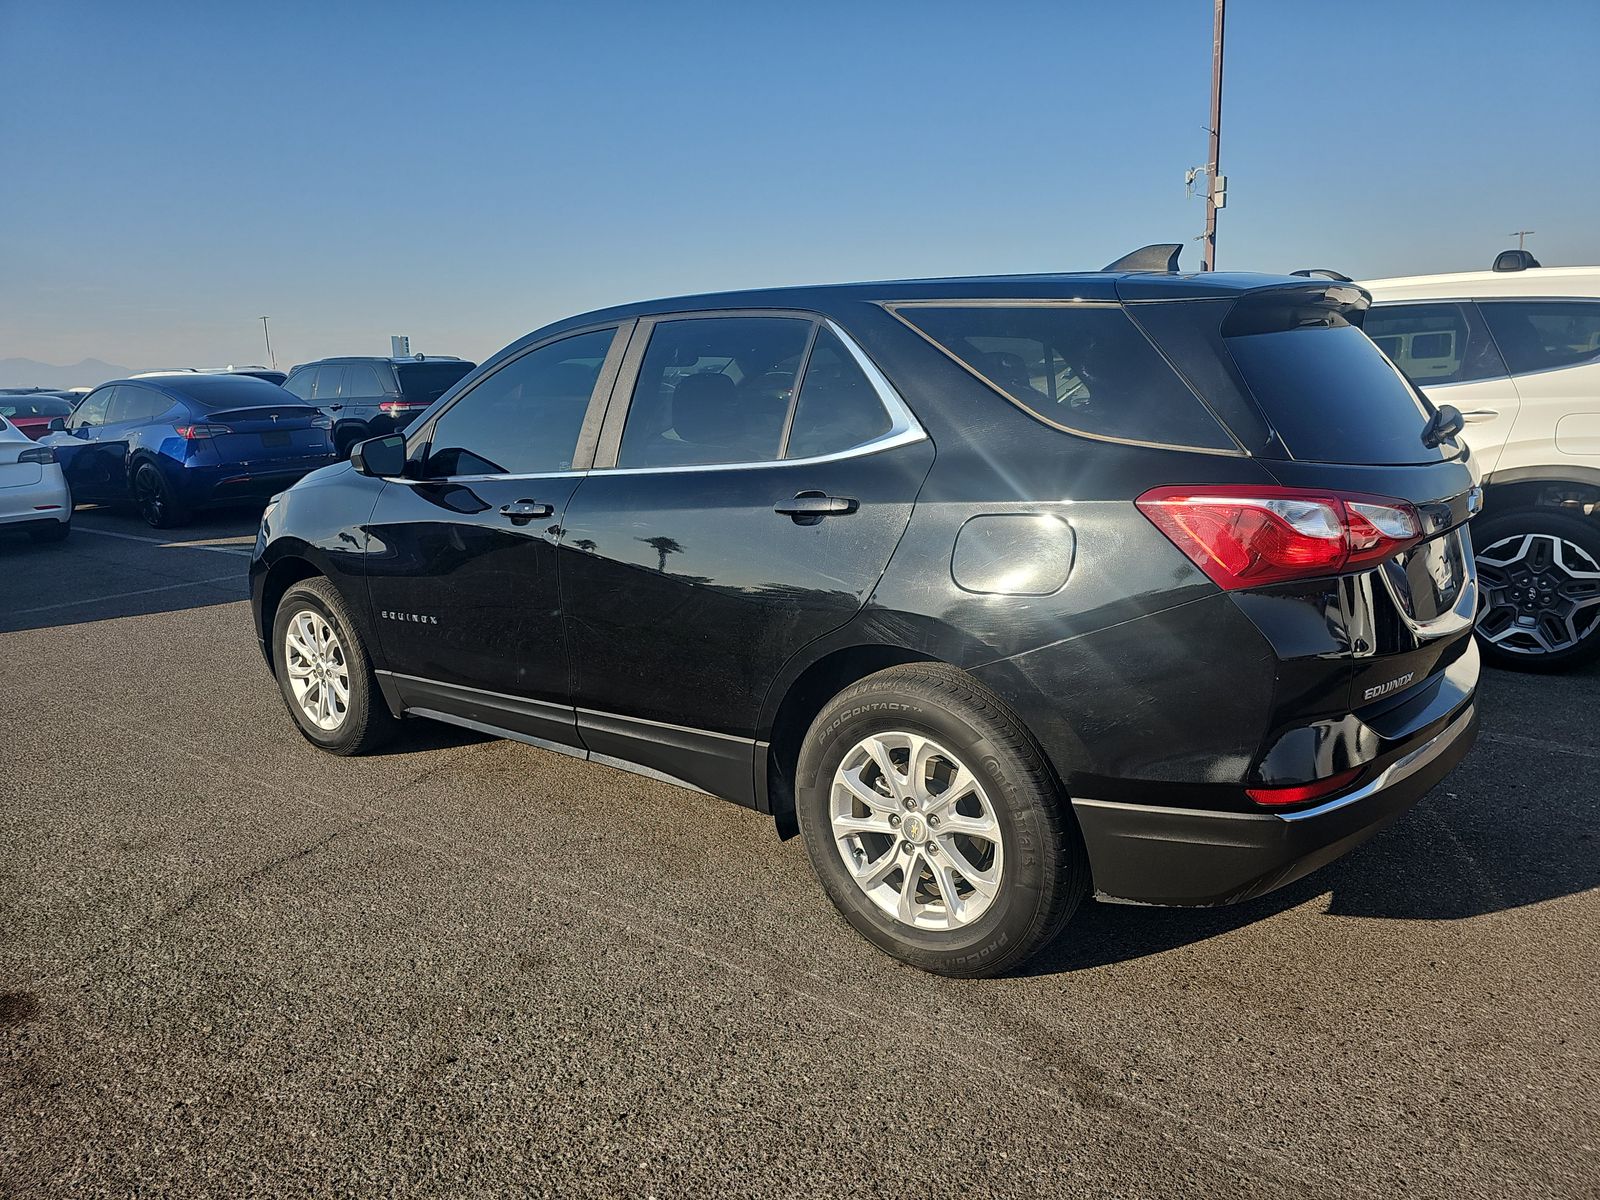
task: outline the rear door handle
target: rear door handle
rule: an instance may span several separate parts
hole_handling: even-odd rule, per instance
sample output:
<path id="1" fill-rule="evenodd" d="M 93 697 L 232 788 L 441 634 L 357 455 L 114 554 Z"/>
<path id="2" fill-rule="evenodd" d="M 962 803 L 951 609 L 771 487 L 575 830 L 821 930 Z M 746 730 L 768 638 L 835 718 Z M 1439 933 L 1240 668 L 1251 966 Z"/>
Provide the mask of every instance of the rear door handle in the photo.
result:
<path id="1" fill-rule="evenodd" d="M 774 505 L 774 513 L 792 517 L 798 523 L 813 523 L 826 516 L 850 514 L 858 510 L 859 504 L 855 499 L 829 496 L 819 492 L 802 492 L 790 500 L 781 500 Z"/>
<path id="2" fill-rule="evenodd" d="M 502 506 L 499 513 L 518 525 L 536 518 L 553 516 L 553 505 L 526 499 L 522 499 Z"/>

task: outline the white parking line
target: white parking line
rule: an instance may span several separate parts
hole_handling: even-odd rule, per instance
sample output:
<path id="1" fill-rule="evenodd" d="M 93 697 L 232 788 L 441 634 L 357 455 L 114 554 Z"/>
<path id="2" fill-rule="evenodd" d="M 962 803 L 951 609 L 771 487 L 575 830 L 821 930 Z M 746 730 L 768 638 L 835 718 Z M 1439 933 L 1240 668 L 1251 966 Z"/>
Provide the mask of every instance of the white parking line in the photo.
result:
<path id="1" fill-rule="evenodd" d="M 225 582 L 239 583 L 243 577 L 235 573 L 228 575 L 165 585 L 102 596 L 88 597 L 49 605 L 7 611 L 6 617 L 22 616 L 93 604 L 109 602 L 132 597 L 203 585 Z"/>
<path id="2" fill-rule="evenodd" d="M 206 544 L 178 542 L 85 527 L 80 524 L 74 524 L 74 532 L 104 536 L 154 545 L 164 548 L 178 548 L 207 551 L 247 557 L 251 555 L 251 550 L 241 546 L 223 546 Z"/>

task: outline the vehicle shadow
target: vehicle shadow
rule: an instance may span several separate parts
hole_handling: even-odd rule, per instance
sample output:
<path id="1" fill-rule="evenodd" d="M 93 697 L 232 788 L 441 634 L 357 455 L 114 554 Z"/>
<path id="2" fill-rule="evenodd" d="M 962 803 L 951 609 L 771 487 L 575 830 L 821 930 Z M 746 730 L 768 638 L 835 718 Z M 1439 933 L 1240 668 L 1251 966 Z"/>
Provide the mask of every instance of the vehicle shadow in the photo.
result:
<path id="1" fill-rule="evenodd" d="M 131 512 L 112 507 L 80 507 L 74 516 L 72 533 L 60 543 L 37 543 L 25 534 L 0 532 L 0 633 L 36 630 L 128 617 L 177 612 L 236 602 L 247 597 L 248 556 L 260 515 L 259 508 L 237 508 L 203 512 L 182 529 L 154 530 Z"/>
<path id="2" fill-rule="evenodd" d="M 1585 724 L 1600 690 L 1600 666 L 1560 677 L 1517 676 L 1487 671 L 1482 694 L 1483 731 L 1476 746 L 1455 772 L 1400 819 L 1335 863 L 1260 899 L 1223 908 L 1181 909 L 1086 903 L 1059 942 L 1022 969 L 1029 976 L 1071 971 L 1131 960 L 1204 941 L 1326 896 L 1325 916 L 1370 917 L 1392 920 L 1461 920 L 1553 900 L 1600 887 L 1600 754 L 1580 732 L 1568 740 L 1547 720 L 1535 731 L 1519 732 L 1531 711 L 1548 716 L 1553 694 L 1573 699 L 1574 716 Z"/>

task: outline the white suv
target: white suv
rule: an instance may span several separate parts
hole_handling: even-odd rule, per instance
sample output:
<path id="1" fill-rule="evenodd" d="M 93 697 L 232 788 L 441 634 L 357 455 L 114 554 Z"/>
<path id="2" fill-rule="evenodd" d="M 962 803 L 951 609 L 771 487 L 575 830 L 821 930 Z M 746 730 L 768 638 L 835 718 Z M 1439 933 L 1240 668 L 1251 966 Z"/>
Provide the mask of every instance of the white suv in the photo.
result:
<path id="1" fill-rule="evenodd" d="M 1366 332 L 1434 403 L 1455 405 L 1467 421 L 1466 438 L 1485 475 L 1485 510 L 1472 527 L 1483 594 L 1477 628 L 1484 654 L 1497 665 L 1535 669 L 1565 667 L 1600 654 L 1600 267 L 1542 267 L 1524 251 L 1506 251 L 1496 259 L 1496 270 L 1376 280 L 1364 283 L 1375 301 L 1365 320 Z"/>

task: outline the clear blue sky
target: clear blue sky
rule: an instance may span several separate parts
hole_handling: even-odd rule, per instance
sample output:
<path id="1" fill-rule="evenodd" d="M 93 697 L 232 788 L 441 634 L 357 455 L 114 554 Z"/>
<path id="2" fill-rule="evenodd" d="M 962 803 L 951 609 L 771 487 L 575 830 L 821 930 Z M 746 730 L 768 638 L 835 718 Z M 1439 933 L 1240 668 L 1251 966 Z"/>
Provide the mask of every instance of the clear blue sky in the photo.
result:
<path id="1" fill-rule="evenodd" d="M 0 353 L 68 363 L 88 354 L 131 366 L 261 361 L 259 314 L 271 314 L 280 364 L 335 353 L 387 353 L 389 333 L 410 333 L 415 349 L 479 358 L 549 319 L 613 302 L 702 289 L 896 276 L 1095 268 L 1141 243 L 1197 236 L 1204 208 L 1183 196 L 1183 171 L 1205 159 L 1211 36 L 1210 1 L 727 3 L 158 3 L 0 0 Z M 1312 3 L 1230 0 L 1223 162 L 1232 190 L 1220 225 L 1220 266 L 1241 269 L 1338 268 L 1357 276 L 1482 267 L 1519 227 L 1546 264 L 1600 261 L 1600 1 Z"/>

